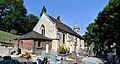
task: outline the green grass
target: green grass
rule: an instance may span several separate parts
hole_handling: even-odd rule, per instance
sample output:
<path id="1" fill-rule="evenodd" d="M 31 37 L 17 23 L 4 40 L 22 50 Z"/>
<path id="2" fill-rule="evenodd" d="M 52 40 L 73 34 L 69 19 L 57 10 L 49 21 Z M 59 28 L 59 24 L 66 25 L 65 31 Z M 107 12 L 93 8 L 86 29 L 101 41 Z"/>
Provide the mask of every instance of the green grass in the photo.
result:
<path id="1" fill-rule="evenodd" d="M 16 38 L 20 37 L 21 36 L 14 35 L 10 33 L 3 31 L 0 30 L 0 42 L 10 42 Z"/>

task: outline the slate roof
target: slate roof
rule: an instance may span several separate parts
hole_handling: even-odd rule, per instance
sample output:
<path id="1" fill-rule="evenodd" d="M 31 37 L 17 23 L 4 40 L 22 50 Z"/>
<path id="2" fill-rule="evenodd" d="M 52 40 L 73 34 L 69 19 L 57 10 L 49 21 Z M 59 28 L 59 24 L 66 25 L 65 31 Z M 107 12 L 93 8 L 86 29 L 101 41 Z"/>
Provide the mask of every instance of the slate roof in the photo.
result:
<path id="1" fill-rule="evenodd" d="M 79 38 L 83 39 L 83 37 L 78 34 L 74 31 L 68 26 L 54 18 L 48 15 L 49 18 L 54 22 L 55 22 L 58 29 L 62 30 L 71 34 L 78 37 Z"/>
<path id="2" fill-rule="evenodd" d="M 27 40 L 31 39 L 36 40 L 44 40 L 51 41 L 53 39 L 48 38 L 45 36 L 36 32 L 37 31 L 32 31 L 24 35 L 17 39 L 22 40 Z"/>

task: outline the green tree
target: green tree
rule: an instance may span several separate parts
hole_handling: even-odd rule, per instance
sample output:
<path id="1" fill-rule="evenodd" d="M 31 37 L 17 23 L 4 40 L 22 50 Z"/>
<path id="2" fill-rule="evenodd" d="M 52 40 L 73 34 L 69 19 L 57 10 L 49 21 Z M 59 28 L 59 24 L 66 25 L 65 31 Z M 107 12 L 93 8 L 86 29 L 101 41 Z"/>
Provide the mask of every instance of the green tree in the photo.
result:
<path id="1" fill-rule="evenodd" d="M 42 11 L 40 14 L 40 18 L 42 16 L 43 12 L 46 13 L 47 12 L 47 8 L 46 10 L 45 6 L 43 6 Z"/>
<path id="2" fill-rule="evenodd" d="M 95 23 L 92 23 L 90 24 L 89 25 L 86 29 L 87 29 L 87 33 L 86 31 L 84 36 L 85 42 L 87 42 L 87 46 L 89 46 L 91 43 L 96 41 L 97 43 L 98 39 L 96 38 L 97 36 L 98 34 L 94 32 L 97 31 L 98 27 Z M 94 37 L 95 35 L 96 37 Z"/>
<path id="3" fill-rule="evenodd" d="M 120 44 L 120 0 L 111 0 L 107 6 L 100 12 L 99 13 L 96 19 L 94 21 L 96 22 L 94 22 L 87 27 L 87 31 L 84 36 L 86 42 L 90 44 L 90 43 L 95 42 L 97 45 L 98 49 L 100 49 L 106 52 L 106 51 L 109 52 L 111 51 L 110 45 L 113 45 L 111 44 L 116 43 L 118 48 L 119 48 Z"/>
<path id="4" fill-rule="evenodd" d="M 59 17 L 58 15 L 57 20 L 62 21 L 60 19 L 60 15 Z"/>
<path id="5" fill-rule="evenodd" d="M 28 32 L 33 30 L 33 29 L 37 23 L 39 19 L 38 18 L 38 17 L 32 14 L 29 14 L 28 16 L 28 20 L 29 22 L 27 26 Z"/>
<path id="6" fill-rule="evenodd" d="M 10 32 L 11 30 L 12 29 L 17 30 L 18 33 L 24 33 L 22 34 L 26 33 L 27 28 L 26 30 L 27 22 L 27 15 L 26 17 L 27 11 L 23 4 L 24 3 L 23 0 L 0 0 L 0 18 L 1 22 L 0 20 L 1 28 L 0 29 L 4 30 L 3 29 L 4 27 L 5 31 L 6 31 Z"/>
<path id="7" fill-rule="evenodd" d="M 5 11 L 7 4 L 6 6 L 5 0 L 0 0 L 0 30 L 6 30 L 4 29 L 5 25 L 5 22 L 4 24 L 3 19 L 6 15 L 8 11 L 6 9 Z"/>

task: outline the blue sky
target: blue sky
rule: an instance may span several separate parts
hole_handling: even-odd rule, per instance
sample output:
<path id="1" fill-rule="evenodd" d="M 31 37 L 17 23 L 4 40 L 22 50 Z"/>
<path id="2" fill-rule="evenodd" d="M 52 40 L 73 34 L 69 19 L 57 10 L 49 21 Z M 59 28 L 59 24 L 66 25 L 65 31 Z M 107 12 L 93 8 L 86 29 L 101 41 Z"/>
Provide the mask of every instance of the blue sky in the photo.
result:
<path id="1" fill-rule="evenodd" d="M 72 29 L 76 23 L 79 25 L 80 29 L 80 34 L 83 35 L 85 33 L 86 29 L 86 28 L 90 23 L 94 22 L 94 20 L 97 16 L 99 12 L 103 10 L 104 7 L 108 4 L 109 0 L 24 0 L 24 4 L 28 12 L 28 14 L 33 14 L 39 17 L 41 12 L 42 7 L 45 6 L 47 9 L 47 14 L 54 17 L 55 19 L 58 15 L 59 16 L 61 17 L 61 21 L 65 24 L 71 27 Z"/>

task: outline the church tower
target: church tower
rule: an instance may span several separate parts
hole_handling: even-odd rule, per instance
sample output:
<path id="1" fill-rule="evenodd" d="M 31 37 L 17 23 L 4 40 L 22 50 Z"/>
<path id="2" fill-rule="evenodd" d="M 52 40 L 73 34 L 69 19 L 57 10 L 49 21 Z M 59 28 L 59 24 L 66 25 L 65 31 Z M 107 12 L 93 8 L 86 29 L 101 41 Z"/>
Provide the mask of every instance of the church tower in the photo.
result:
<path id="1" fill-rule="evenodd" d="M 76 24 L 74 27 L 74 31 L 78 34 L 80 34 L 80 29 L 77 23 Z"/>

